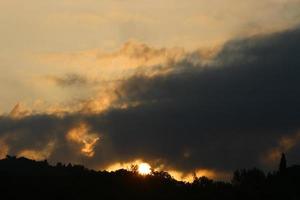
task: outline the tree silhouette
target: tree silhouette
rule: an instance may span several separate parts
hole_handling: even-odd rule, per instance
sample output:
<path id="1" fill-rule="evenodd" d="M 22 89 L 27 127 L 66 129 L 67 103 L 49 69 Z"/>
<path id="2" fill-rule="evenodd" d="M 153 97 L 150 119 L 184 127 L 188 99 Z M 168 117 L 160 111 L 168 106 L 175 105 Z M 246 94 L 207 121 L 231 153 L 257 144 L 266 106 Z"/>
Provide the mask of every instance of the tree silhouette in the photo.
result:
<path id="1" fill-rule="evenodd" d="M 235 170 L 231 183 L 219 181 L 215 181 L 206 177 L 198 177 L 194 176 L 194 181 L 190 183 L 175 180 L 171 175 L 166 172 L 160 171 L 154 171 L 150 174 L 146 176 L 142 176 L 136 173 L 137 166 L 132 166 L 130 170 L 121 169 L 114 172 L 88 170 L 83 165 L 58 163 L 53 166 L 46 161 L 35 161 L 22 157 L 8 156 L 4 159 L 0 160 L 0 186 L 1 190 L 0 199 L 41 199 L 45 200 L 56 199 L 68 199 L 72 200 L 93 199 L 141 199 L 145 200 L 168 199 L 173 200 L 180 199 L 197 200 L 195 199 L 212 200 L 255 200 L 268 199 L 277 200 L 288 199 L 286 200 L 300 199 L 300 166 L 295 165 L 290 167 L 286 167 L 286 159 L 284 153 L 280 163 L 280 170 L 285 172 L 284 174 L 275 172 L 266 174 L 257 168 L 249 169 Z"/>
<path id="2" fill-rule="evenodd" d="M 282 153 L 282 154 L 279 166 L 279 172 L 282 173 L 286 171 L 287 165 L 286 157 L 284 153 Z"/>
<path id="3" fill-rule="evenodd" d="M 138 165 L 136 164 L 132 164 L 130 167 L 130 171 L 136 174 L 138 173 Z"/>
<path id="4" fill-rule="evenodd" d="M 191 184 L 199 186 L 203 188 L 211 186 L 213 184 L 213 180 L 210 179 L 204 176 L 200 177 L 195 177 L 193 183 Z"/>
<path id="5" fill-rule="evenodd" d="M 232 182 L 233 185 L 238 186 L 255 186 L 255 187 L 264 183 L 266 179 L 264 172 L 256 168 L 248 170 L 244 169 L 240 170 L 236 170 L 233 175 Z"/>

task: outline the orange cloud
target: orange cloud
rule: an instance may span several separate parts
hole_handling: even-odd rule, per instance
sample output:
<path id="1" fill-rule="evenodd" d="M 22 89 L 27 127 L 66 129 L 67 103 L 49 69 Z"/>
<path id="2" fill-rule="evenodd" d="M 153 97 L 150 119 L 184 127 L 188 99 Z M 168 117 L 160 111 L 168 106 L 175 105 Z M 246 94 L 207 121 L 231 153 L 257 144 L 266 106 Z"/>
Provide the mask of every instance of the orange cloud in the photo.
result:
<path id="1" fill-rule="evenodd" d="M 278 146 L 267 151 L 263 156 L 263 162 L 265 162 L 267 164 L 273 164 L 274 162 L 278 162 L 283 152 L 287 152 L 294 148 L 300 141 L 300 132 L 296 132 L 298 133 L 289 136 L 285 136 L 279 139 L 278 144 Z"/>
<path id="2" fill-rule="evenodd" d="M 220 180 L 229 180 L 229 179 L 231 175 L 230 173 L 221 171 L 217 171 L 212 169 L 198 168 L 200 169 L 197 169 L 193 172 L 184 172 L 177 170 L 167 170 L 168 173 L 177 180 L 188 182 L 193 182 L 195 177 L 203 177 L 203 176 L 207 177 L 211 179 Z"/>
<path id="3" fill-rule="evenodd" d="M 131 170 L 131 167 L 134 165 L 138 165 L 144 162 L 142 159 L 137 159 L 132 161 L 126 162 L 117 162 L 110 165 L 105 168 L 105 170 L 111 172 L 111 171 L 115 171 L 121 169 Z"/>
<path id="4" fill-rule="evenodd" d="M 80 123 L 80 124 L 70 130 L 69 131 L 66 136 L 67 140 L 80 146 L 80 153 L 88 157 L 93 157 L 95 152 L 94 153 L 94 149 L 99 139 L 100 139 L 98 135 L 94 133 L 89 133 L 89 129 L 88 125 L 84 123 Z"/>
<path id="5" fill-rule="evenodd" d="M 44 149 L 40 150 L 36 150 L 26 149 L 19 152 L 18 155 L 20 157 L 24 157 L 35 160 L 42 160 L 46 159 L 51 155 L 53 151 L 55 146 L 55 142 L 54 141 L 50 141 Z"/>
<path id="6" fill-rule="evenodd" d="M 24 104 L 20 103 L 17 103 L 14 107 L 9 114 L 9 116 L 15 119 L 19 119 L 30 115 L 32 114 L 31 110 L 27 108 Z"/>
<path id="7" fill-rule="evenodd" d="M 9 151 L 9 147 L 1 137 L 0 142 L 0 159 L 5 158 Z"/>
<path id="8" fill-rule="evenodd" d="M 99 49 L 92 49 L 83 51 L 67 53 L 62 52 L 60 53 L 46 53 L 38 56 L 38 60 L 45 64 L 57 65 L 67 70 L 71 67 L 73 72 L 75 71 L 87 75 L 90 80 L 94 80 L 97 79 L 103 81 L 109 81 L 127 78 L 137 73 L 143 72 L 143 74 L 151 76 L 156 74 L 165 73 L 168 68 L 174 63 L 178 62 L 184 59 L 189 59 L 188 57 L 192 54 L 198 56 L 193 56 L 193 61 L 198 62 L 205 62 L 211 59 L 220 48 L 200 49 L 196 51 L 190 52 L 178 47 L 170 48 L 157 48 L 149 46 L 145 44 L 134 41 L 130 41 L 125 43 L 122 47 L 117 50 L 109 53 Z"/>

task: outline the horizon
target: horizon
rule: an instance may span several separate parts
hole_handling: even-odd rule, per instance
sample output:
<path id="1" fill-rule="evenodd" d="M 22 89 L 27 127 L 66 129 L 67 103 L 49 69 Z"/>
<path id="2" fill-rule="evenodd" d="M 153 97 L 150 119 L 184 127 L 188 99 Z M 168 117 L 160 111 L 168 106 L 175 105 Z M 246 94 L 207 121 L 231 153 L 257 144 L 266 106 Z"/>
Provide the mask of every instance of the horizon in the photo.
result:
<path id="1" fill-rule="evenodd" d="M 35 160 L 30 158 L 24 157 L 20 157 L 8 155 L 7 154 L 5 158 L 1 158 L 0 161 L 11 162 L 15 162 L 11 167 L 12 172 L 16 167 L 21 167 L 22 165 L 21 160 L 31 161 L 31 167 L 37 163 L 45 163 L 48 167 L 59 168 L 72 168 L 72 167 L 80 169 L 84 171 L 87 170 L 93 172 L 100 173 L 98 172 L 105 173 L 115 173 L 119 171 L 123 171 L 124 170 L 133 174 L 138 175 L 141 177 L 155 176 L 162 173 L 164 174 L 165 178 L 170 178 L 176 181 L 185 183 L 186 184 L 192 184 L 196 181 L 200 179 L 207 179 L 216 182 L 216 183 L 221 182 L 233 184 L 233 179 L 236 172 L 249 171 L 254 170 L 258 170 L 263 173 L 266 177 L 269 176 L 279 174 L 289 169 L 300 167 L 300 165 L 298 164 L 287 165 L 286 155 L 283 152 L 281 159 L 279 160 L 277 169 L 274 169 L 270 171 L 264 171 L 256 167 L 240 169 L 236 169 L 230 173 L 230 177 L 227 177 L 227 179 L 214 179 L 203 174 L 198 175 L 194 172 L 192 176 L 186 177 L 180 177 L 175 174 L 169 173 L 164 171 L 160 171 L 152 168 L 149 164 L 144 162 L 138 163 L 134 163 L 129 166 L 124 167 L 124 166 L 118 168 L 112 169 L 97 170 L 88 168 L 80 163 L 65 163 L 61 162 L 53 163 L 49 163 L 47 159 L 43 160 Z M 22 174 L 25 175 L 30 176 L 29 172 Z M 40 174 L 41 178 L 47 174 Z M 3 167 L 0 163 L 0 170 Z"/>
<path id="2" fill-rule="evenodd" d="M 266 171 L 276 169 L 282 152 L 286 153 L 290 163 L 300 163 L 300 103 L 300 78 L 300 0 L 262 0 L 250 1 L 230 0 L 193 0 L 186 2 L 179 0 L 150 1 L 144 0 L 76 0 L 29 0 L 22 2 L 16 0 L 0 1 L 1 42 L 0 55 L 0 158 L 10 155 L 38 160 L 47 160 L 51 163 L 61 162 L 82 164 L 90 169 L 101 170 L 116 170 L 134 165 L 143 166 L 142 173 L 148 173 L 150 169 L 167 172 L 178 180 L 192 180 L 193 175 L 228 181 L 234 170 L 253 166 Z"/>

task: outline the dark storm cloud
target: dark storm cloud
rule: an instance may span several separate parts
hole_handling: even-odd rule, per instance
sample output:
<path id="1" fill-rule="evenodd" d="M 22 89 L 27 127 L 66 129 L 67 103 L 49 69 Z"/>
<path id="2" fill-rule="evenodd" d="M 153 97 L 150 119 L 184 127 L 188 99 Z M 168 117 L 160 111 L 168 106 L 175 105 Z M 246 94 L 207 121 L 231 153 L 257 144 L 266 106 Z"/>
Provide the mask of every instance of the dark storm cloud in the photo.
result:
<path id="1" fill-rule="evenodd" d="M 58 142 L 57 147 L 64 146 L 66 142 L 65 139 L 65 134 L 74 124 L 78 122 L 78 117 L 70 116 L 64 118 L 60 118 L 55 116 L 47 115 L 35 115 L 27 117 L 20 119 L 15 119 L 8 117 L 0 117 L 0 131 L 1 135 L 10 148 L 9 154 L 16 155 L 21 151 L 30 149 L 31 150 L 41 151 L 50 141 L 54 140 Z M 66 147 L 64 152 L 58 152 L 62 155 L 68 157 L 68 152 Z"/>
<path id="2" fill-rule="evenodd" d="M 300 31 L 297 29 L 284 32 L 228 42 L 216 57 L 212 63 L 206 66 L 193 63 L 188 58 L 173 65 L 174 72 L 168 74 L 151 77 L 143 76 L 134 76 L 127 80 L 115 91 L 119 98 L 118 102 L 133 103 L 139 103 L 135 106 L 124 109 L 112 109 L 100 114 L 81 115 L 80 113 L 61 117 L 56 117 L 47 115 L 32 116 L 16 120 L 5 117 L 0 118 L 0 131 L 1 135 L 17 134 L 8 141 L 13 153 L 23 148 L 32 148 L 39 144 L 44 144 L 51 138 L 58 140 L 58 147 L 50 157 L 55 160 L 60 159 L 69 160 L 73 155 L 65 140 L 65 134 L 72 127 L 82 120 L 91 126 L 91 131 L 100 134 L 100 141 L 95 150 L 95 156 L 87 160 L 85 164 L 93 167 L 113 162 L 138 158 L 153 160 L 159 159 L 169 166 L 186 171 L 198 168 L 212 168 L 220 170 L 231 170 L 242 167 L 250 167 L 262 165 L 261 156 L 270 149 L 276 147 L 281 137 L 295 134 L 300 127 Z M 292 150 L 290 160 L 300 162 L 299 153 Z"/>
<path id="3" fill-rule="evenodd" d="M 198 166 L 203 167 L 230 169 L 241 167 L 251 167 L 260 164 L 260 156 L 272 146 L 276 146 L 280 137 L 286 135 L 293 134 L 299 129 L 300 115 L 300 91 L 299 87 L 300 83 L 300 33 L 299 29 L 286 32 L 228 42 L 215 60 L 215 64 L 206 67 L 193 65 L 187 60 L 177 64 L 176 68 L 181 68 L 180 73 L 176 73 L 148 78 L 140 76 L 129 79 L 119 90 L 120 99 L 126 102 L 141 102 L 141 106 L 122 111 L 112 111 L 107 118 L 111 125 L 107 127 L 118 153 L 148 155 L 165 159 L 175 166 L 190 169 Z M 190 157 L 184 156 L 187 151 Z"/>

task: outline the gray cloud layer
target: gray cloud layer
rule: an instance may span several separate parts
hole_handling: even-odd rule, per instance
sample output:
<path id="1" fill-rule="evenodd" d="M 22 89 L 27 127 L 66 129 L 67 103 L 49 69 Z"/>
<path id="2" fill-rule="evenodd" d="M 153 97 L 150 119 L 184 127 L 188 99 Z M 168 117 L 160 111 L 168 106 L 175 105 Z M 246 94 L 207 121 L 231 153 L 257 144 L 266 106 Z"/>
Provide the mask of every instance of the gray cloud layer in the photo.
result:
<path id="1" fill-rule="evenodd" d="M 6 117 L 0 118 L 0 133 L 10 148 L 9 153 L 17 153 L 23 149 L 41 149 L 51 140 L 56 141 L 56 147 L 48 159 L 83 162 L 92 167 L 102 166 L 118 161 L 125 161 L 137 158 L 153 161 L 158 159 L 166 165 L 185 171 L 201 168 L 211 168 L 219 170 L 231 170 L 242 167 L 263 166 L 263 155 L 269 150 L 276 147 L 281 138 L 296 134 L 300 127 L 300 78 L 300 29 L 296 29 L 278 33 L 228 42 L 216 57 L 212 64 L 205 66 L 191 62 L 188 58 L 173 65 L 176 70 L 172 73 L 150 77 L 140 75 L 132 77 L 126 81 L 115 91 L 121 102 L 133 103 L 138 102 L 137 106 L 120 109 L 111 109 L 103 113 L 90 115 L 77 113 L 61 117 L 46 115 L 38 115 L 17 119 Z M 95 156 L 91 158 L 85 158 L 74 153 L 65 136 L 68 131 L 77 124 L 83 121 L 90 125 L 91 131 L 100 134 L 100 140 L 95 149 Z M 300 162 L 297 144 L 290 152 L 290 160 Z"/>
<path id="2" fill-rule="evenodd" d="M 300 51 L 300 30 L 292 30 L 287 32 L 229 42 L 216 58 L 216 64 L 203 69 L 192 65 L 188 61 L 176 64 L 183 70 L 179 73 L 151 78 L 141 77 L 133 77 L 120 89 L 121 97 L 128 101 L 140 101 L 146 104 L 122 113 L 118 112 L 111 118 L 121 123 L 116 128 L 115 142 L 121 137 L 119 148 L 125 140 L 125 147 L 133 152 L 145 151 L 151 155 L 163 156 L 182 167 L 192 168 L 198 165 L 228 169 L 259 164 L 259 155 L 276 144 L 281 136 L 295 133 L 299 127 L 299 101 L 300 93 L 299 86 L 300 61 L 299 57 Z M 182 156 L 185 148 L 190 151 L 191 156 L 188 160 Z M 140 144 L 141 150 L 137 148 Z"/>

